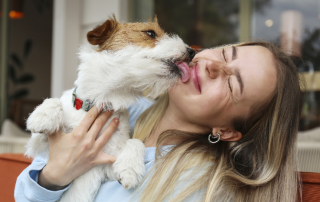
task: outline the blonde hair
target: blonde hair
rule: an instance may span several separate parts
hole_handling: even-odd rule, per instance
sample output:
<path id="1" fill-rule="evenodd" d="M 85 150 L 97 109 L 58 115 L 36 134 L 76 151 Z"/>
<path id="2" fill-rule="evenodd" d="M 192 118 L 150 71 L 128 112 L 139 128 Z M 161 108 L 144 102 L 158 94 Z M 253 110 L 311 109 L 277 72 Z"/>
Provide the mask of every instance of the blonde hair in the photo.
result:
<path id="1" fill-rule="evenodd" d="M 273 53 L 277 74 L 277 87 L 271 98 L 263 103 L 252 108 L 250 116 L 246 118 L 236 117 L 232 121 L 234 129 L 242 133 L 243 137 L 240 141 L 231 143 L 221 141 L 213 146 L 207 140 L 209 134 L 194 134 L 189 132 L 172 130 L 166 131 L 160 135 L 157 144 L 156 162 L 151 174 L 148 178 L 147 185 L 143 187 L 141 201 L 159 201 L 167 200 L 177 202 L 185 200 L 198 192 L 203 192 L 203 198 L 196 198 L 200 201 L 231 201 L 248 202 L 252 201 L 267 202 L 292 202 L 297 200 L 297 195 L 299 175 L 297 169 L 295 144 L 297 137 L 300 103 L 300 88 L 297 70 L 291 59 L 272 44 L 264 42 L 237 43 L 237 46 L 262 46 L 268 49 Z M 168 106 L 168 94 L 164 94 L 156 103 L 139 117 L 134 132 L 134 137 L 144 141 L 153 131 L 162 117 Z M 158 147 L 165 139 L 174 136 L 184 137 L 184 140 L 162 157 Z M 180 182 L 185 182 L 183 186 Z"/>

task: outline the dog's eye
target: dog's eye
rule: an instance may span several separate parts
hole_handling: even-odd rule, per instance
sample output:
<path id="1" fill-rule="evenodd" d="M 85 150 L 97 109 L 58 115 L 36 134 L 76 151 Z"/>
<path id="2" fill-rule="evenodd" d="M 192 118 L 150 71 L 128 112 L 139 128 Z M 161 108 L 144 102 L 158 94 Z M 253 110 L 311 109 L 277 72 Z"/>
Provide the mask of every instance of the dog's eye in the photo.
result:
<path id="1" fill-rule="evenodd" d="M 146 34 L 153 38 L 156 38 L 157 36 L 155 32 L 151 30 L 147 30 L 149 31 L 145 31 Z"/>

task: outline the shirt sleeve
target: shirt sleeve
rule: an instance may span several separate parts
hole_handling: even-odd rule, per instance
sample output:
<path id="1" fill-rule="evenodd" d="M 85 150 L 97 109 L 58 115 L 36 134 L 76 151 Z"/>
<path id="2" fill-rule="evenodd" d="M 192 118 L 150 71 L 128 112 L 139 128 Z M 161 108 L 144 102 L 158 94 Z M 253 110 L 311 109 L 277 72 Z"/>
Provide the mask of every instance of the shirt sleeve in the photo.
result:
<path id="1" fill-rule="evenodd" d="M 17 179 L 14 192 L 15 202 L 51 202 L 58 201 L 61 197 L 64 192 L 71 186 L 71 184 L 67 187 L 63 189 L 58 191 L 54 191 L 48 190 L 42 187 L 38 183 L 38 177 L 39 173 L 43 168 L 46 164 L 45 158 L 41 157 L 36 157 L 30 165 L 21 173 Z M 133 131 L 134 126 L 138 117 L 139 117 L 141 113 L 153 104 L 153 102 L 145 98 L 139 98 L 138 101 L 133 104 L 128 108 L 130 116 L 129 117 L 130 130 Z"/>
<path id="2" fill-rule="evenodd" d="M 58 191 L 54 191 L 48 190 L 40 186 L 37 182 L 38 175 L 40 170 L 46 165 L 46 160 L 42 157 L 36 157 L 30 165 L 18 176 L 15 187 L 14 193 L 15 201 L 18 202 L 54 202 L 60 199 L 62 195 L 71 185 L 71 184 L 67 187 L 63 189 Z"/>

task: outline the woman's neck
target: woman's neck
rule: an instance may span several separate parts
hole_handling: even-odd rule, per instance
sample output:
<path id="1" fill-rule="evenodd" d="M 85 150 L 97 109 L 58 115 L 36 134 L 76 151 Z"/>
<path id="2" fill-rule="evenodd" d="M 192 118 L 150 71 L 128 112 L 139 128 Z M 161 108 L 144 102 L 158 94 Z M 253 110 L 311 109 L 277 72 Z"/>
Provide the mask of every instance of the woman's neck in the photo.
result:
<path id="1" fill-rule="evenodd" d="M 190 132 L 201 133 L 208 131 L 208 128 L 205 128 L 193 123 L 192 123 L 184 118 L 184 116 L 180 114 L 173 108 L 169 105 L 166 111 L 163 116 L 160 120 L 156 128 L 153 132 L 147 139 L 145 142 L 145 146 L 148 147 L 155 147 L 157 143 L 158 137 L 164 132 L 168 130 L 177 130 Z M 183 139 L 180 137 L 170 137 L 165 140 L 165 141 L 160 144 L 163 145 L 175 145 L 179 143 Z"/>

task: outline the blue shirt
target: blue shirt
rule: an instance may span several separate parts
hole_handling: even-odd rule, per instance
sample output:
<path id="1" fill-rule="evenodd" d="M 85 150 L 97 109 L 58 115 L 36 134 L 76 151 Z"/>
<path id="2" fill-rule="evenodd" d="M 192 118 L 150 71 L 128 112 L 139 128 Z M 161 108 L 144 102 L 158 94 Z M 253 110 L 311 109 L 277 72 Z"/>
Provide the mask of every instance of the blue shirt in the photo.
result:
<path id="1" fill-rule="evenodd" d="M 46 164 L 45 158 L 41 157 L 36 157 L 33 161 L 19 176 L 16 182 L 15 190 L 14 195 L 16 202 L 54 202 L 60 199 L 63 193 L 68 190 L 72 183 L 67 187 L 61 190 L 57 191 L 51 191 L 44 188 L 40 186 L 37 182 L 38 174 Z M 128 190 L 124 189 L 122 185 L 117 181 L 106 181 L 101 185 L 95 198 L 93 202 L 117 202 L 138 201 L 139 193 L 133 194 L 135 190 L 134 188 Z M 152 104 L 152 102 L 145 99 L 140 99 L 139 101 L 128 108 L 130 115 L 129 122 L 131 127 L 133 127 L 137 119 L 142 112 Z M 144 162 L 147 174 L 154 165 L 156 147 L 150 147 L 146 149 Z M 205 190 L 200 190 L 199 192 L 195 193 L 188 197 L 186 201 L 203 201 Z M 188 181 L 180 180 L 179 185 L 175 190 L 174 195 L 178 194 L 181 188 L 193 181 L 190 177 Z M 168 146 L 163 146 L 161 149 L 163 153 L 169 151 L 172 146 Z"/>
<path id="2" fill-rule="evenodd" d="M 23 171 L 20 175 L 17 180 L 14 194 L 16 202 L 53 202 L 59 200 L 62 195 L 72 184 L 72 183 L 64 189 L 57 191 L 51 191 L 44 188 L 40 186 L 37 182 L 37 177 L 39 172 L 46 164 L 45 159 L 41 157 L 36 157 L 30 166 Z M 99 190 L 93 202 L 117 202 L 136 201 L 139 200 L 132 196 L 135 189 L 134 188 L 127 190 L 117 181 L 107 181 L 101 185 Z M 154 164 L 155 152 L 156 147 L 150 147 L 146 148 L 145 159 L 144 158 L 145 167 L 147 172 L 151 169 Z M 172 146 L 164 146 L 164 149 L 168 148 L 168 149 Z"/>
<path id="3" fill-rule="evenodd" d="M 40 170 L 46 165 L 46 160 L 42 157 L 36 157 L 30 165 L 21 173 L 17 179 L 15 187 L 14 195 L 16 202 L 50 202 L 57 201 L 62 195 L 72 184 L 64 189 L 57 191 L 51 191 L 44 188 L 40 186 L 37 182 L 38 175 Z M 120 185 L 118 181 L 108 181 L 102 184 L 96 197 L 95 201 L 106 201 L 106 199 L 109 201 L 128 201 L 134 189 L 126 190 Z M 130 114 L 129 119 L 130 128 L 133 129 L 135 123 L 137 119 L 143 111 L 152 105 L 152 102 L 146 99 L 141 98 L 138 101 L 128 108 Z M 146 148 L 145 162 L 146 170 L 147 171 L 151 168 L 154 163 L 155 148 Z"/>

